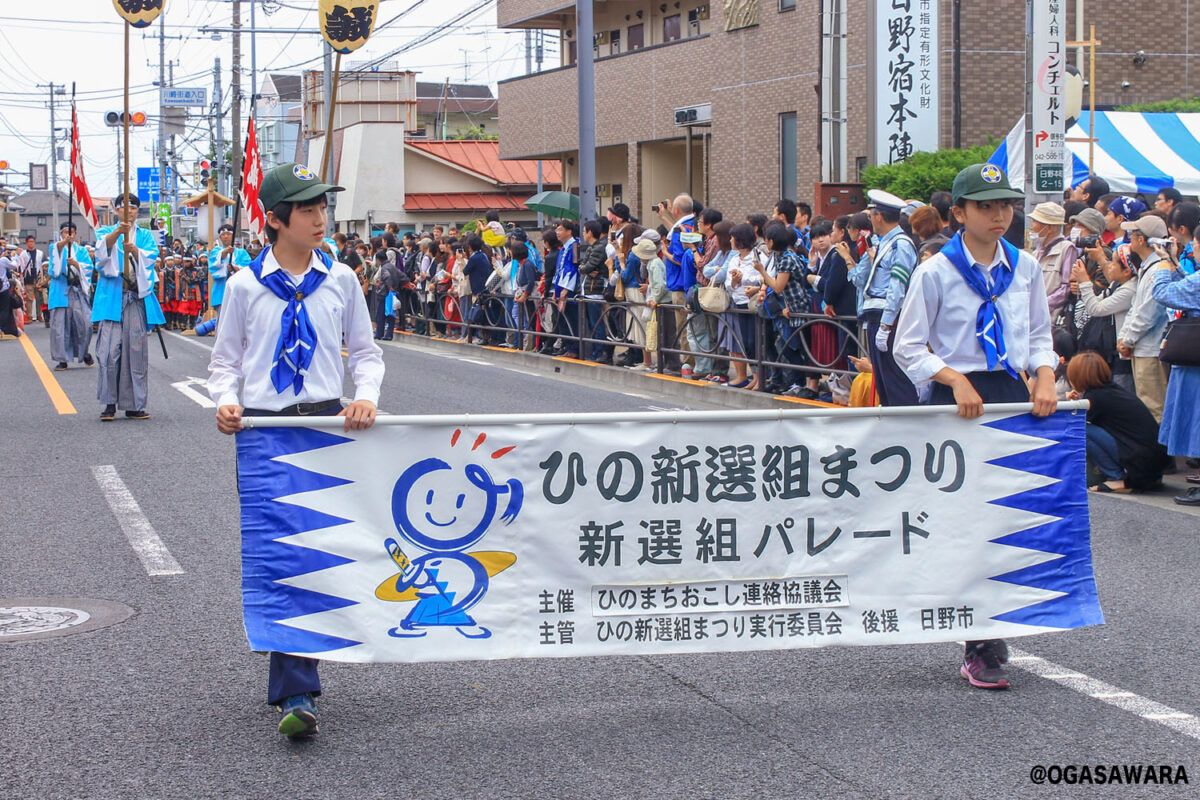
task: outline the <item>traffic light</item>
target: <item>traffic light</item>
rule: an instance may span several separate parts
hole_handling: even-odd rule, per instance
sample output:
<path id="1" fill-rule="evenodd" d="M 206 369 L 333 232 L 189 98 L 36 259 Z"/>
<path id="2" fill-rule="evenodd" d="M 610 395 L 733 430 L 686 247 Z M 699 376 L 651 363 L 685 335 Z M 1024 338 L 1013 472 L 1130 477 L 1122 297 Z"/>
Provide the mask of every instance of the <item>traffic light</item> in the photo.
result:
<path id="1" fill-rule="evenodd" d="M 110 127 L 119 127 L 124 125 L 124 113 L 116 111 L 107 111 L 104 116 L 105 124 Z M 139 111 L 135 112 L 131 112 L 129 120 L 131 126 L 144 126 L 147 122 L 147 116 L 144 112 Z"/>
<path id="2" fill-rule="evenodd" d="M 194 168 L 194 175 L 195 181 L 198 187 L 202 187 L 206 186 L 212 174 L 212 165 L 209 160 L 205 159 L 196 162 Z"/>

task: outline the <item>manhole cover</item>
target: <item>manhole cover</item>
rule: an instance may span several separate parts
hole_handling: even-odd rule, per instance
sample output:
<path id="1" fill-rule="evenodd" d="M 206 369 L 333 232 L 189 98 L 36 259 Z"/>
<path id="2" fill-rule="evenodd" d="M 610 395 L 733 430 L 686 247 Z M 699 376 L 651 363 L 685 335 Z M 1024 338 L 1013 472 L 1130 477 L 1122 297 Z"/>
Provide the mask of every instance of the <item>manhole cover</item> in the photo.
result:
<path id="1" fill-rule="evenodd" d="M 20 636 L 49 633 L 84 623 L 92 616 L 84 610 L 49 606 L 0 606 L 0 637 Z"/>
<path id="2" fill-rule="evenodd" d="M 128 606 L 112 601 L 87 598 L 46 597 L 42 598 L 0 598 L 0 644 L 35 639 L 52 638 L 90 631 L 116 624 L 128 619 L 135 612 Z"/>

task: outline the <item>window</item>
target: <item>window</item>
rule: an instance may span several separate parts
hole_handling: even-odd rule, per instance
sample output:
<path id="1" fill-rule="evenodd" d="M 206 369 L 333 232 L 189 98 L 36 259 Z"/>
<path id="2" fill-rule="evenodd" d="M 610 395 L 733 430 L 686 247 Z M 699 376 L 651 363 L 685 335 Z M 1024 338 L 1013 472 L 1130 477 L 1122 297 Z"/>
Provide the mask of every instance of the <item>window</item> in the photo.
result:
<path id="1" fill-rule="evenodd" d="M 797 131 L 797 116 L 795 112 L 787 112 L 779 115 L 779 135 L 780 197 L 793 198 L 797 197 L 797 154 L 798 150 Z"/>
<path id="2" fill-rule="evenodd" d="M 663 18 L 663 43 L 679 40 L 681 37 L 681 17 L 678 13 Z"/>
<path id="3" fill-rule="evenodd" d="M 37 226 L 42 227 L 47 224 L 47 218 L 44 216 L 37 216 Z"/>
<path id="4" fill-rule="evenodd" d="M 700 35 L 700 23 L 699 8 L 688 10 L 688 36 L 691 37 Z"/>
<path id="5" fill-rule="evenodd" d="M 796 6 L 796 0 L 779 0 L 778 10 L 781 12 L 795 10 Z"/>
<path id="6" fill-rule="evenodd" d="M 630 25 L 628 29 L 628 38 L 627 42 L 629 50 L 641 49 L 644 45 L 644 25 L 640 23 L 634 25 Z"/>
<path id="7" fill-rule="evenodd" d="M 617 55 L 621 53 L 621 30 L 614 30 L 610 32 L 610 55 Z"/>

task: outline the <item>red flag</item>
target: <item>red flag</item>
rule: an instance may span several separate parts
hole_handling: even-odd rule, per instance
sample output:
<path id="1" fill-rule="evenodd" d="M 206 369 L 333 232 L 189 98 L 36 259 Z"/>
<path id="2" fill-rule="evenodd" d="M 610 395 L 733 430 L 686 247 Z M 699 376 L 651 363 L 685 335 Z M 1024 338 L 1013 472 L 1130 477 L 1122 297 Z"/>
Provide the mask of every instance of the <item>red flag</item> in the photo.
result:
<path id="1" fill-rule="evenodd" d="M 258 239 L 261 244 L 267 244 L 265 233 L 265 212 L 259 199 L 259 190 L 262 177 L 260 154 L 256 139 L 256 131 L 253 117 L 249 121 L 244 161 L 240 199 L 247 216 L 246 229 Z"/>
<path id="2" fill-rule="evenodd" d="M 84 167 L 76 112 L 73 106 L 72 111 L 71 170 L 72 190 L 78 206 L 93 229 L 98 228 L 99 224 L 97 213 L 84 176 Z"/>

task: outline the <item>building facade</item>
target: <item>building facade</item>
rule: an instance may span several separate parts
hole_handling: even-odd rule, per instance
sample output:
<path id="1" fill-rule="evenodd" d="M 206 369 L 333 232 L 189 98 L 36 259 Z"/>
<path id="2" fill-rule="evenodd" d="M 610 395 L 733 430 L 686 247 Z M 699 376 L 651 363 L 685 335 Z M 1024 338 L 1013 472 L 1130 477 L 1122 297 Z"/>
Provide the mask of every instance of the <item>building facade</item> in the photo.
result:
<path id="1" fill-rule="evenodd" d="M 268 171 L 274 167 L 297 159 L 297 144 L 300 136 L 301 76 L 278 73 L 271 73 L 263 80 L 255 107 L 256 134 L 263 170 Z"/>
<path id="2" fill-rule="evenodd" d="M 1026 2 L 1015 0 L 969 3 L 958 0 L 724 0 L 596 0 L 594 7 L 598 211 L 620 198 L 644 220 L 653 219 L 652 205 L 690 187 L 700 200 L 734 214 L 769 210 L 780 196 L 811 200 L 820 181 L 858 181 L 861 169 L 871 162 L 869 148 L 877 113 L 890 113 L 885 104 L 871 105 L 868 76 L 873 65 L 870 3 L 905 3 L 914 13 L 936 15 L 935 59 L 938 68 L 939 148 L 970 146 L 1003 139 L 1023 112 Z M 1200 34 L 1200 14 L 1190 16 L 1188 0 L 1168 0 L 1154 4 L 1153 24 L 1129 25 L 1128 5 L 1064 0 L 1065 38 L 1076 38 L 1076 9 L 1083 8 L 1082 21 L 1097 26 L 1096 97 L 1098 108 L 1195 95 L 1190 67 L 1197 60 L 1191 28 Z M 577 185 L 577 91 L 574 5 L 558 0 L 496 0 L 499 27 L 556 31 L 563 39 L 558 67 L 499 84 L 501 158 L 561 159 L 566 186 Z M 692 128 L 689 182 L 686 129 L 675 126 L 675 109 L 711 104 L 711 125 Z M 1088 66 L 1081 50 L 1069 49 L 1069 62 Z"/>

